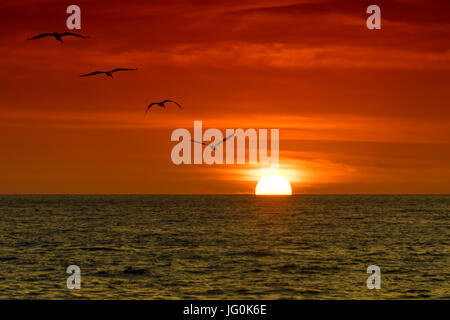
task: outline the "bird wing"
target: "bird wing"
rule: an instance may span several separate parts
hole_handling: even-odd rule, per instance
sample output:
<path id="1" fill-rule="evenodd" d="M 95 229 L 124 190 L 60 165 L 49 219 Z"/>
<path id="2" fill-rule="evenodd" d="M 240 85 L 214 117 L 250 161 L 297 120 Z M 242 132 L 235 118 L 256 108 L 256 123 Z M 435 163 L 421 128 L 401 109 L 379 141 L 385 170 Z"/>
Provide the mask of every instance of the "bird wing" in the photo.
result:
<path id="1" fill-rule="evenodd" d="M 107 72 L 101 71 L 96 71 L 91 73 L 81 75 L 80 77 L 84 77 L 91 76 L 99 74 L 103 74 Z"/>
<path id="2" fill-rule="evenodd" d="M 31 38 L 28 38 L 28 40 L 32 40 L 41 38 L 49 36 L 53 36 L 53 34 L 51 33 L 44 33 L 39 35 L 38 35 Z"/>
<path id="3" fill-rule="evenodd" d="M 196 143 L 204 145 L 208 145 L 208 144 L 198 141 L 191 139 L 191 141 Z"/>
<path id="4" fill-rule="evenodd" d="M 170 100 L 165 100 L 161 103 L 164 103 L 171 102 L 175 104 L 181 109 L 182 109 L 181 105 L 174 101 Z"/>
<path id="5" fill-rule="evenodd" d="M 60 34 L 61 38 L 63 36 L 73 36 L 83 38 L 90 38 L 87 36 L 85 36 L 78 34 L 70 32 L 64 32 L 66 33 L 62 33 Z"/>
<path id="6" fill-rule="evenodd" d="M 111 73 L 119 71 L 133 71 L 138 69 L 136 68 L 118 68 L 114 69 L 110 71 Z"/>
<path id="7" fill-rule="evenodd" d="M 157 105 L 157 103 L 152 103 L 150 104 L 149 104 L 146 110 L 145 115 L 146 115 L 149 110 L 153 105 Z"/>
<path id="8" fill-rule="evenodd" d="M 214 145 L 216 146 L 224 142 L 236 134 L 234 133 L 226 137 L 221 141 L 220 141 Z"/>

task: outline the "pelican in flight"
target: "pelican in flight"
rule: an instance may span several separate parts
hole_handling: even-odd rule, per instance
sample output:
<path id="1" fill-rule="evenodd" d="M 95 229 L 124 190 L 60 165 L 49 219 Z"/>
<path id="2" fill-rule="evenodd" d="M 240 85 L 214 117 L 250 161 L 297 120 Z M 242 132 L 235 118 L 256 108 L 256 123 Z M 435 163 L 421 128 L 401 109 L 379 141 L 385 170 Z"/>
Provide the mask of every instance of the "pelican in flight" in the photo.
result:
<path id="1" fill-rule="evenodd" d="M 67 36 L 74 36 L 76 37 L 88 39 L 89 37 L 74 33 L 70 32 L 66 32 L 64 33 L 45 33 L 26 39 L 29 40 L 33 40 L 42 38 L 50 36 L 52 36 L 57 40 L 61 42 L 63 42 L 62 37 Z"/>
<path id="2" fill-rule="evenodd" d="M 136 68 L 118 68 L 108 71 L 97 71 L 90 73 L 81 75 L 80 77 L 86 77 L 95 75 L 100 74 L 104 74 L 108 76 L 109 77 L 113 78 L 113 75 L 111 75 L 115 72 L 122 71 L 133 71 L 138 69 Z"/>
<path id="3" fill-rule="evenodd" d="M 165 108 L 165 104 L 170 102 L 175 104 L 179 107 L 178 108 L 182 109 L 181 105 L 176 102 L 172 100 L 164 100 L 160 102 L 154 102 L 149 104 L 148 106 L 145 114 L 147 114 L 147 113 L 151 107 L 156 105 L 162 108 Z"/>
<path id="4" fill-rule="evenodd" d="M 209 144 L 202 142 L 191 139 L 192 143 L 193 142 L 207 146 L 209 146 L 214 150 L 216 150 L 216 147 L 235 135 L 235 133 L 232 134 L 226 137 L 222 140 L 215 144 Z"/>

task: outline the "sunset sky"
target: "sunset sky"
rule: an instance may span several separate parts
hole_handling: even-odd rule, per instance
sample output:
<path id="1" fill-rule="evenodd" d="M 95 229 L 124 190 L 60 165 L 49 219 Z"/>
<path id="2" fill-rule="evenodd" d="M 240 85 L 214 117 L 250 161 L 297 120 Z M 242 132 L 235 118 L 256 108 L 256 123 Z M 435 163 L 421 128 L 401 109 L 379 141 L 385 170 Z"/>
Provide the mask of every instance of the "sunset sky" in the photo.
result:
<path id="1" fill-rule="evenodd" d="M 291 182 L 294 193 L 450 193 L 450 2 L 446 0 L 333 1 L 309 0 L 247 0 L 207 1 L 193 0 L 123 1 L 1 0 L 0 5 L 0 149 L 0 193 L 252 193 L 264 171 L 260 165 L 173 165 L 170 156 L 175 142 L 170 142 L 171 132 L 178 127 L 192 130 L 194 120 L 202 120 L 204 128 L 280 128 L 280 173 Z M 82 30 L 76 31 L 92 39 L 65 38 L 62 44 L 49 37 L 29 42 L 27 38 L 43 32 L 66 32 L 67 5 L 78 4 L 82 11 Z M 382 30 L 367 30 L 366 9 L 371 3 L 381 6 Z M 103 76 L 80 78 L 81 74 L 116 67 L 137 67 L 139 71 L 117 74 L 114 79 Z M 166 110 L 156 108 L 144 119 L 144 111 L 149 102 L 172 99 L 182 103 L 184 110 L 168 105 Z"/>

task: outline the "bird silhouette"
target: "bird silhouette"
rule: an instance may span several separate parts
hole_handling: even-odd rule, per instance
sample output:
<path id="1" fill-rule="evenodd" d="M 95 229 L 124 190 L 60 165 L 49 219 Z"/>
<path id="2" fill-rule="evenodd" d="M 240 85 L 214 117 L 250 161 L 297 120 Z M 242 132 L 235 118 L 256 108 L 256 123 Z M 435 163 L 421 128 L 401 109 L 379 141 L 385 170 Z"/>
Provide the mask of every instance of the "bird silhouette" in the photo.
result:
<path id="1" fill-rule="evenodd" d="M 61 42 L 63 42 L 62 37 L 67 36 L 71 36 L 88 39 L 90 37 L 70 32 L 66 32 L 64 33 L 45 33 L 26 39 L 29 40 L 33 40 L 42 38 L 50 36 L 52 36 L 57 40 Z"/>
<path id="2" fill-rule="evenodd" d="M 151 107 L 156 105 L 162 108 L 165 108 L 165 104 L 170 102 L 175 104 L 181 109 L 182 109 L 181 105 L 174 101 L 166 99 L 160 102 L 154 102 L 149 104 L 148 106 L 145 115 L 149 111 Z"/>
<path id="3" fill-rule="evenodd" d="M 222 140 L 218 142 L 215 144 L 210 144 L 198 141 L 191 139 L 192 143 L 193 142 L 207 146 L 209 146 L 214 150 L 216 150 L 216 147 L 235 135 L 235 133 L 232 134 L 226 137 Z"/>
<path id="4" fill-rule="evenodd" d="M 122 71 L 133 71 L 138 69 L 136 68 L 118 68 L 108 71 L 97 71 L 90 73 L 81 75 L 80 77 L 86 77 L 95 75 L 100 74 L 104 74 L 109 77 L 113 78 L 113 75 L 111 75 L 115 72 Z"/>

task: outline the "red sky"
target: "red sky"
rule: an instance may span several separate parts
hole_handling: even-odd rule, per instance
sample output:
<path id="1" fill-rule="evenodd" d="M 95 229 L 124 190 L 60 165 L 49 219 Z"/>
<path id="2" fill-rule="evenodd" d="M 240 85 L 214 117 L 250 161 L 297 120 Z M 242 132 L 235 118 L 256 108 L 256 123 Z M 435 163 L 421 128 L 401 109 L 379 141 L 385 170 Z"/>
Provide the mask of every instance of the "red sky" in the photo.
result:
<path id="1" fill-rule="evenodd" d="M 0 4 L 0 139 L 0 193 L 252 193 L 259 177 L 264 173 L 257 165 L 176 166 L 171 161 L 171 131 L 177 128 L 192 128 L 194 120 L 202 120 L 204 128 L 280 128 L 280 173 L 291 181 L 295 193 L 450 193 L 450 1 L 393 0 L 376 2 L 381 7 L 382 30 L 371 31 L 366 28 L 366 8 L 375 2 L 354 0 L 331 1 L 287 0 L 168 1 L 119 1 L 3 0 Z M 49 38 L 27 42 L 28 37 L 45 32 L 65 32 L 66 6 L 78 4 L 82 11 L 82 33 L 92 37 L 88 40 L 67 38 L 63 44 Z M 116 67 L 138 67 L 139 71 L 119 74 L 114 80 L 106 77 L 80 78 L 80 74 Z M 177 100 L 185 107 L 181 111 L 170 105 L 167 110 L 154 109 L 146 119 L 142 116 L 148 103 L 167 98 Z"/>

